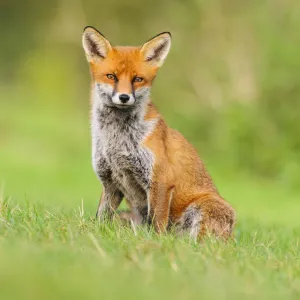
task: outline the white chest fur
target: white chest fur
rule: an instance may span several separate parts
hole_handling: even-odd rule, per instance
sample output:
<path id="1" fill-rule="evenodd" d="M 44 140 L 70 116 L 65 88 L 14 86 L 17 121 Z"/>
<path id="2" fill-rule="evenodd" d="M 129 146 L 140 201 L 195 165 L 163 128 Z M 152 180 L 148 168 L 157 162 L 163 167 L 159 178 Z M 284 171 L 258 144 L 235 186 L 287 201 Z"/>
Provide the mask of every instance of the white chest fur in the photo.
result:
<path id="1" fill-rule="evenodd" d="M 152 133 L 157 120 L 152 120 L 148 121 L 144 120 L 144 111 L 143 107 L 139 107 L 135 110 L 121 110 L 114 107 L 101 106 L 99 102 L 102 99 L 94 99 L 92 111 L 92 151 L 93 165 L 94 169 L 104 186 L 109 185 L 114 185 L 120 190 L 133 207 L 141 207 L 146 206 L 149 210 L 148 195 L 149 189 L 151 184 L 152 172 L 154 161 L 154 157 L 150 150 L 143 146 L 143 142 L 148 135 Z"/>

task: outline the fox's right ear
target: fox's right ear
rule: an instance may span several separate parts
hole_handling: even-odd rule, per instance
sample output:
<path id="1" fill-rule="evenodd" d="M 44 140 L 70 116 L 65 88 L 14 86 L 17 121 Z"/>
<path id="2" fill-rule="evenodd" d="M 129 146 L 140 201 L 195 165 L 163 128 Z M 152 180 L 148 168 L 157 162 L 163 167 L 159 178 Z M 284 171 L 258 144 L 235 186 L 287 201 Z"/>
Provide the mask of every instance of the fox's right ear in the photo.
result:
<path id="1" fill-rule="evenodd" d="M 82 42 L 88 62 L 97 62 L 101 61 L 106 58 L 106 57 L 108 53 L 112 48 L 112 47 L 109 41 L 98 31 L 94 28 L 89 26 L 84 29 L 84 30 L 82 38 Z"/>
<path id="2" fill-rule="evenodd" d="M 144 57 L 145 61 L 146 61 L 157 67 L 160 67 L 163 63 L 167 56 L 171 46 L 171 34 L 168 32 L 164 32 L 154 37 L 147 42 L 142 46 L 141 51 Z"/>

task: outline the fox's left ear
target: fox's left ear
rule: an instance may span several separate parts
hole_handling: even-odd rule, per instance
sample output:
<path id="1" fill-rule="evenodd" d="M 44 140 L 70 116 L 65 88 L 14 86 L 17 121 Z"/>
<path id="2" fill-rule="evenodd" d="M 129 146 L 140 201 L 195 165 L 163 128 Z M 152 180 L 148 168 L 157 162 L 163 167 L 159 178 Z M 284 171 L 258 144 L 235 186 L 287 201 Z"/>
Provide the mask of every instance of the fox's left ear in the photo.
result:
<path id="1" fill-rule="evenodd" d="M 168 54 L 171 46 L 171 34 L 168 32 L 164 32 L 154 37 L 144 44 L 141 49 L 142 55 L 143 55 L 145 60 L 158 67 L 162 65 Z"/>
<path id="2" fill-rule="evenodd" d="M 99 31 L 94 28 L 90 26 L 87 26 L 84 30 L 82 38 L 83 47 L 85 51 L 85 52 L 88 62 L 98 62 L 104 60 L 109 52 L 111 51 L 112 47 L 110 43 Z"/>

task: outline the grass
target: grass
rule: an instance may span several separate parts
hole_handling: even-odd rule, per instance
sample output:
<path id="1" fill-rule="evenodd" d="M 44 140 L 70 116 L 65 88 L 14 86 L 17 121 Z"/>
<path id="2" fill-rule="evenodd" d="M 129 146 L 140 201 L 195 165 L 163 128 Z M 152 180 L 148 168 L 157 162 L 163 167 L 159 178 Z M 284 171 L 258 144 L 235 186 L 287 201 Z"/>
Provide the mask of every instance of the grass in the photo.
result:
<path id="1" fill-rule="evenodd" d="M 238 221 L 235 233 L 235 240 L 225 244 L 210 237 L 199 245 L 185 238 L 177 238 L 171 234 L 158 236 L 151 229 L 122 227 L 117 221 L 111 224 L 101 224 L 94 220 L 94 215 L 100 193 L 100 186 L 91 168 L 89 132 L 87 114 L 77 111 L 68 112 L 49 107 L 30 107 L 19 103 L 17 111 L 15 102 L 2 102 L 0 112 L 1 127 L 0 174 L 3 189 L 0 206 L 0 299 L 201 299 L 300 299 L 300 262 L 299 191 L 288 188 L 284 182 L 261 180 L 234 170 L 223 169 L 207 157 L 207 164 L 221 192 L 233 205 L 237 211 Z"/>
<path id="2" fill-rule="evenodd" d="M 22 208 L 5 201 L 1 203 L 0 278 L 2 299 L 117 299 L 152 299 L 156 298 L 179 299 L 241 299 L 298 299 L 300 291 L 299 230 L 270 224 L 263 226 L 252 220 L 243 220 L 238 226 L 236 240 L 226 244 L 209 237 L 203 244 L 196 244 L 186 238 L 179 239 L 171 235 L 157 236 L 152 230 L 148 231 L 144 228 L 126 228 L 115 222 L 111 224 L 100 224 L 94 221 L 92 215 L 84 212 L 83 207 L 64 212 L 59 208 L 49 210 L 46 206 L 29 203 Z"/>

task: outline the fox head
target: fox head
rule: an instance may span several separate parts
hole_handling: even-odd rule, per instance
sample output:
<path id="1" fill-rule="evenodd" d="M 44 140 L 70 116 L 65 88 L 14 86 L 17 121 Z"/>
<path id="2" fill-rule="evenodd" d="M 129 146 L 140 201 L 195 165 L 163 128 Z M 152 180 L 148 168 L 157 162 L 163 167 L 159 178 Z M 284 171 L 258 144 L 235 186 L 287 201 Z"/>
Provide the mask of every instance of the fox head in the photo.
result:
<path id="1" fill-rule="evenodd" d="M 113 47 L 107 39 L 98 31 L 92 27 L 86 27 L 83 33 L 82 43 L 87 59 L 90 65 L 95 91 L 99 97 L 102 105 L 124 109 L 133 107 L 148 100 L 152 83 L 158 70 L 162 65 L 170 49 L 171 43 L 171 36 L 169 32 L 164 32 L 154 37 L 148 41 L 142 46 L 138 47 Z"/>

